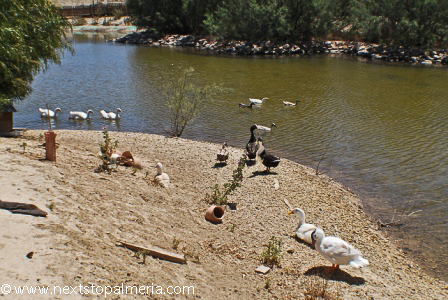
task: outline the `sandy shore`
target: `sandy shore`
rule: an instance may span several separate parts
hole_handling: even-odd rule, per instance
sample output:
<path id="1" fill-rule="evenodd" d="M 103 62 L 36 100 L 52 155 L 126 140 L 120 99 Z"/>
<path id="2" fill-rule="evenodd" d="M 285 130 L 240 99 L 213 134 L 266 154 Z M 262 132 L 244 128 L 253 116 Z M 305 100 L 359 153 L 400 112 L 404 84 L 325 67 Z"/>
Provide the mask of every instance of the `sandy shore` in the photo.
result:
<path id="1" fill-rule="evenodd" d="M 0 200 L 35 204 L 49 213 L 47 218 L 13 214 L 0 209 L 0 225 L 3 229 L 0 238 L 0 280 L 2 284 L 19 285 L 57 286 L 153 286 L 151 297 L 168 298 L 173 295 L 156 295 L 156 291 L 167 291 L 169 286 L 194 286 L 194 295 L 177 295 L 176 298 L 230 299 L 269 298 L 304 298 L 306 294 L 325 289 L 330 298 L 444 299 L 448 297 L 447 283 L 429 277 L 399 249 L 388 238 L 364 212 L 356 195 L 330 178 L 315 175 L 314 170 L 286 160 L 268 176 L 263 173 L 264 167 L 257 165 L 245 167 L 243 185 L 235 191 L 229 200 L 237 203 L 237 210 L 226 210 L 222 224 L 216 225 L 205 220 L 204 215 L 209 205 L 204 198 L 215 183 L 223 184 L 230 179 L 244 150 L 232 148 L 227 166 L 215 167 L 215 157 L 221 145 L 147 134 L 111 132 L 111 139 L 119 141 L 119 150 L 129 150 L 142 161 L 144 169 L 134 174 L 131 168 L 121 167 L 111 174 L 94 172 L 101 162 L 98 157 L 99 143 L 103 140 L 101 131 L 62 131 L 57 131 L 58 150 L 56 163 L 43 160 L 46 152 L 39 137 L 44 131 L 28 131 L 24 138 L 10 139 L 0 137 Z M 289 214 L 285 199 L 294 207 L 301 207 L 307 214 L 307 221 L 323 228 L 328 235 L 337 235 L 359 248 L 370 263 L 369 268 L 357 269 L 342 265 L 340 271 L 328 272 L 329 263 L 317 252 L 295 238 L 296 217 Z M 144 246 L 152 245 L 187 256 L 187 264 L 180 264 L 148 257 L 145 264 L 130 250 L 117 246 L 121 240 Z M 276 266 L 265 276 L 254 271 L 261 263 L 261 255 L 272 235 L 283 241 L 281 266 Z M 171 187 L 167 189 L 152 185 L 150 181 L 156 175 L 156 162 L 162 162 L 171 179 Z M 112 298 L 132 298 L 136 296 L 112 294 Z M 72 298 L 81 297 L 79 288 L 71 293 Z M 6 299 L 20 299 L 13 291 Z M 31 259 L 25 257 L 30 251 L 35 253 Z M 40 298 L 61 298 L 60 294 Z M 25 152 L 22 146 L 25 141 L 27 145 Z M 280 187 L 275 188 L 276 179 Z"/>

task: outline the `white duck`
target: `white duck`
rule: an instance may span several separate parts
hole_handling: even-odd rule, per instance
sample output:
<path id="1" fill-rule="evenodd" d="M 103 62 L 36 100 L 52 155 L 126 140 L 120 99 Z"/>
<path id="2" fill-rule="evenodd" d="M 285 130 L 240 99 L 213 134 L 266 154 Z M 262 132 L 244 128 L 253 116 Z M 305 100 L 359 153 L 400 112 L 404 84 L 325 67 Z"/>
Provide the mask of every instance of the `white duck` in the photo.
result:
<path id="1" fill-rule="evenodd" d="M 85 120 L 90 118 L 90 114 L 94 114 L 95 113 L 91 110 L 88 110 L 87 113 L 83 112 L 75 111 L 70 111 L 70 119 L 80 119 Z"/>
<path id="2" fill-rule="evenodd" d="M 264 101 L 270 99 L 268 98 L 264 97 L 266 98 L 259 99 L 249 98 L 249 101 L 252 103 L 258 104 L 262 104 Z"/>
<path id="3" fill-rule="evenodd" d="M 260 125 L 256 125 L 257 127 L 257 129 L 267 131 L 271 131 L 273 127 L 277 127 L 275 123 L 273 123 L 272 122 L 271 127 L 268 127 Z"/>
<path id="4" fill-rule="evenodd" d="M 368 260 L 363 258 L 361 252 L 345 241 L 337 237 L 330 236 L 326 237 L 322 229 L 318 228 L 313 231 L 311 235 L 312 239 L 312 243 L 315 247 L 318 252 L 325 258 L 332 263 L 332 267 L 336 270 L 338 270 L 340 265 L 350 265 L 354 267 L 363 267 L 369 264 Z"/>
<path id="5" fill-rule="evenodd" d="M 103 118 L 106 119 L 120 119 L 120 117 L 119 113 L 123 111 L 119 108 L 117 108 L 116 113 L 112 112 L 106 112 L 105 110 L 101 110 L 100 112 Z"/>
<path id="6" fill-rule="evenodd" d="M 303 210 L 299 208 L 294 208 L 294 209 L 288 212 L 288 214 L 295 214 L 297 215 L 299 219 L 299 223 L 296 232 L 297 237 L 302 240 L 309 244 L 312 244 L 312 240 L 311 235 L 316 228 L 316 226 L 312 224 L 305 223 L 305 214 Z"/>
<path id="7" fill-rule="evenodd" d="M 61 112 L 63 111 L 59 108 L 56 108 L 54 111 L 47 109 L 38 108 L 39 112 L 41 113 L 41 117 L 44 118 L 53 118 L 57 117 L 57 112 Z"/>
<path id="8" fill-rule="evenodd" d="M 286 106 L 297 106 L 298 102 L 300 102 L 300 100 L 296 100 L 296 103 L 289 102 L 287 101 L 283 101 L 283 104 Z"/>
<path id="9" fill-rule="evenodd" d="M 168 174 L 163 172 L 163 166 L 161 162 L 158 162 L 156 166 L 157 168 L 157 174 L 154 178 L 154 183 L 157 184 L 158 184 L 163 187 L 169 187 L 170 185 L 170 179 Z"/>

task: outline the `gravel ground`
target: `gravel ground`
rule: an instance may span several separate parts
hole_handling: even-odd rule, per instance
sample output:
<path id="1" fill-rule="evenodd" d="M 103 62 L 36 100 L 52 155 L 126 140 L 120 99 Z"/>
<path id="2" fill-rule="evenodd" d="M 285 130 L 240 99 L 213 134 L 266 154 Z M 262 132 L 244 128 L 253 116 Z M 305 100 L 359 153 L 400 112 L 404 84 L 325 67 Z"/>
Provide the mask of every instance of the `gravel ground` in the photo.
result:
<path id="1" fill-rule="evenodd" d="M 203 217 L 209 205 L 204 197 L 216 183 L 223 184 L 230 179 L 244 150 L 231 147 L 228 165 L 216 165 L 216 154 L 222 145 L 140 133 L 110 132 L 112 141 L 119 141 L 118 150 L 128 150 L 142 161 L 143 170 L 133 173 L 132 169 L 121 166 L 111 174 L 94 172 L 100 164 L 99 144 L 103 139 L 101 131 L 57 131 L 57 162 L 46 162 L 41 131 L 29 130 L 23 138 L 9 139 L 0 137 L 1 200 L 32 203 L 49 212 L 47 219 L 1 212 L 0 225 L 6 229 L 0 236 L 0 248 L 3 254 L 0 259 L 1 281 L 12 280 L 16 284 L 83 286 L 89 285 L 106 286 L 159 286 L 165 290 L 170 286 L 194 286 L 194 294 L 176 296 L 180 298 L 199 298 L 208 299 L 299 298 L 326 293 L 327 298 L 386 299 L 446 299 L 448 295 L 447 283 L 429 277 L 399 249 L 390 240 L 364 212 L 357 195 L 325 175 L 316 176 L 314 170 L 284 159 L 270 174 L 265 174 L 263 166 L 257 164 L 244 168 L 243 184 L 229 197 L 229 201 L 237 203 L 237 210 L 226 209 L 222 224 L 212 224 Z M 301 207 L 306 213 L 308 222 L 323 228 L 327 235 L 338 235 L 360 250 L 371 265 L 361 270 L 343 265 L 339 271 L 331 272 L 327 261 L 316 251 L 295 237 L 298 218 L 289 214 L 285 199 L 293 207 Z M 132 251 L 118 246 L 120 240 L 143 246 L 155 246 L 187 256 L 187 264 L 179 264 L 150 257 L 145 262 Z M 265 276 L 255 272 L 271 237 L 282 240 L 282 258 L 279 266 L 274 266 Z M 171 178 L 171 188 L 155 187 L 151 182 L 155 175 L 157 162 L 162 162 L 165 171 Z M 156 298 L 171 298 L 169 294 L 156 294 L 156 288 L 148 296 Z M 111 298 L 134 298 L 129 296 L 111 294 Z M 25 257 L 31 250 L 35 253 L 32 259 Z"/>

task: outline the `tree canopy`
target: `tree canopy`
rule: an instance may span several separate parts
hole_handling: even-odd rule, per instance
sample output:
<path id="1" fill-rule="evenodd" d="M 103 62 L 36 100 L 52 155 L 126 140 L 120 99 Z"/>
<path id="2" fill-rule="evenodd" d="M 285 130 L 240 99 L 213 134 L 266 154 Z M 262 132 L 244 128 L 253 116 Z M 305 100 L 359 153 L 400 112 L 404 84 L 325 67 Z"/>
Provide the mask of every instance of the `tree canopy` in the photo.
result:
<path id="1" fill-rule="evenodd" d="M 155 29 L 165 33 L 188 34 L 204 34 L 226 39 L 313 41 L 331 38 L 336 38 L 428 49 L 437 47 L 446 48 L 448 39 L 448 1 L 444 0 L 162 0 L 127 0 L 127 4 L 138 26 Z"/>
<path id="2" fill-rule="evenodd" d="M 64 50 L 74 51 L 71 45 L 65 38 L 65 30 L 71 25 L 66 18 L 58 14 L 57 7 L 47 0 L 0 0 L 0 104 L 10 104 L 15 100 L 21 100 L 31 92 L 31 85 L 35 75 L 39 72 L 47 69 L 50 63 L 60 63 Z"/>

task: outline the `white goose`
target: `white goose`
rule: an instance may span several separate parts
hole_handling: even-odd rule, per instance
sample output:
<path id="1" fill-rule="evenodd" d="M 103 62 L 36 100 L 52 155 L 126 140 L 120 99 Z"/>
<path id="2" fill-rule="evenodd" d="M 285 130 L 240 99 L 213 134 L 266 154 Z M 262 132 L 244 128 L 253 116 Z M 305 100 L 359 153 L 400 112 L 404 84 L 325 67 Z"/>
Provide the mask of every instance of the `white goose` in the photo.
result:
<path id="1" fill-rule="evenodd" d="M 101 114 L 104 119 L 120 119 L 120 117 L 119 113 L 123 111 L 119 108 L 117 108 L 116 113 L 112 112 L 107 112 L 103 110 L 100 111 Z"/>
<path id="2" fill-rule="evenodd" d="M 75 111 L 70 111 L 70 115 L 69 119 L 81 119 L 83 120 L 90 119 L 90 114 L 94 114 L 95 113 L 91 110 L 88 110 L 87 113 L 83 112 Z"/>
<path id="3" fill-rule="evenodd" d="M 298 102 L 300 102 L 300 100 L 296 100 L 296 102 L 294 103 L 286 101 L 283 101 L 283 104 L 286 106 L 297 106 Z"/>
<path id="4" fill-rule="evenodd" d="M 252 103 L 258 104 L 262 104 L 264 101 L 270 99 L 268 98 L 264 97 L 266 98 L 259 99 L 249 98 L 249 101 Z"/>
<path id="5" fill-rule="evenodd" d="M 345 241 L 337 237 L 330 236 L 326 237 L 322 229 L 318 228 L 313 231 L 311 235 L 312 239 L 312 243 L 315 247 L 318 252 L 325 258 L 332 263 L 332 267 L 336 270 L 338 270 L 340 265 L 350 265 L 354 267 L 363 267 L 369 264 L 368 260 L 363 258 L 361 252 Z"/>
<path id="6" fill-rule="evenodd" d="M 311 235 L 316 228 L 316 226 L 312 224 L 305 223 L 305 214 L 303 210 L 299 208 L 294 208 L 294 209 L 288 212 L 288 214 L 295 214 L 297 215 L 299 219 L 299 223 L 296 232 L 297 237 L 302 240 L 309 244 L 312 244 L 312 240 Z"/>
<path id="7" fill-rule="evenodd" d="M 273 123 L 272 122 L 271 127 L 268 127 L 260 125 L 256 125 L 257 127 L 257 129 L 267 131 L 271 131 L 273 127 L 277 127 L 275 123 Z"/>
<path id="8" fill-rule="evenodd" d="M 39 112 L 41 113 L 41 117 L 44 118 L 53 118 L 57 117 L 57 112 L 61 112 L 63 111 L 59 108 L 56 108 L 54 111 L 47 109 L 38 108 Z"/>

